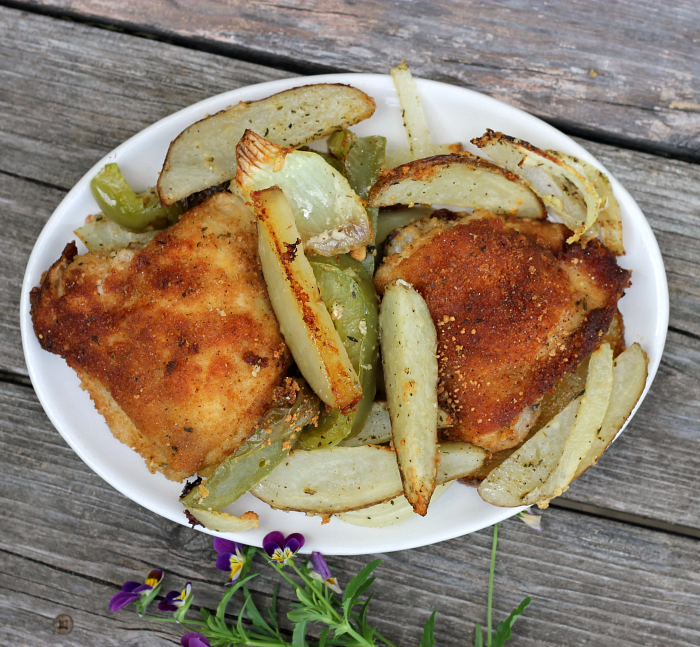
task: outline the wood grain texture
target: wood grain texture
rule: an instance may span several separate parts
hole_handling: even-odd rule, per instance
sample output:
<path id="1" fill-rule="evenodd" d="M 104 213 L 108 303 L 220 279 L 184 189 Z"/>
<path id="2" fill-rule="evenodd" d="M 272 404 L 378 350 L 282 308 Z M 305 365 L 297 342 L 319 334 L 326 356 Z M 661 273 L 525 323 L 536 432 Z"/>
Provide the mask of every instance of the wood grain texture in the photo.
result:
<path id="1" fill-rule="evenodd" d="M 243 58 L 287 67 L 304 73 L 335 70 L 382 73 L 405 58 L 416 75 L 469 87 L 517 105 L 571 132 L 608 139 L 637 148 L 652 149 L 696 160 L 700 158 L 700 51 L 696 45 L 700 17 L 695 0 L 664 3 L 653 0 L 574 0 L 560 4 L 540 0 L 396 1 L 370 0 L 335 2 L 324 0 L 243 0 L 187 2 L 183 0 L 132 0 L 116 3 L 105 0 L 14 0 L 15 5 L 120 27 Z"/>
<path id="2" fill-rule="evenodd" d="M 0 7 L 0 143 L 3 152 L 0 158 L 0 171 L 65 189 L 70 189 L 94 163 L 115 147 L 154 122 L 202 99 L 240 87 L 290 76 L 285 72 L 140 38 Z"/>
<path id="3" fill-rule="evenodd" d="M 196 603 L 212 608 L 221 593 L 225 575 L 215 569 L 210 537 L 158 517 L 119 495 L 88 469 L 52 429 L 30 388 L 0 383 L 0 415 L 4 421 L 0 439 L 0 495 L 4 512 L 0 545 L 0 644 L 76 646 L 175 645 L 178 630 L 139 620 L 132 609 L 112 615 L 106 604 L 124 580 L 142 578 L 150 567 L 159 566 L 166 571 L 165 589 L 177 588 L 189 580 L 195 585 Z M 532 605 L 518 622 L 512 647 L 561 645 L 690 646 L 700 642 L 697 608 L 700 603 L 698 541 L 552 508 L 544 513 L 544 531 L 540 536 L 515 519 L 501 524 L 494 617 L 502 620 L 523 597 L 532 596 Z M 437 644 L 463 646 L 473 639 L 474 622 L 484 623 L 491 536 L 488 530 L 432 546 L 384 555 L 377 573 L 377 595 L 370 616 L 382 632 L 399 645 L 416 644 L 432 609 L 437 609 Z M 374 556 L 328 558 L 342 584 Z M 265 569 L 251 587 L 260 606 L 267 604 L 275 581 Z M 70 614 L 76 624 L 72 633 L 60 637 L 52 633 L 51 622 L 60 612 Z M 282 589 L 283 608 L 287 608 L 291 591 Z"/>
<path id="4" fill-rule="evenodd" d="M 2 234 L 0 238 L 0 336 L 0 370 L 17 373 L 23 376 L 27 374 L 22 348 L 19 321 L 20 296 L 25 267 L 34 244 L 45 223 L 66 192 L 58 189 L 4 174 L 0 171 L 0 222 L 2 226 Z"/>

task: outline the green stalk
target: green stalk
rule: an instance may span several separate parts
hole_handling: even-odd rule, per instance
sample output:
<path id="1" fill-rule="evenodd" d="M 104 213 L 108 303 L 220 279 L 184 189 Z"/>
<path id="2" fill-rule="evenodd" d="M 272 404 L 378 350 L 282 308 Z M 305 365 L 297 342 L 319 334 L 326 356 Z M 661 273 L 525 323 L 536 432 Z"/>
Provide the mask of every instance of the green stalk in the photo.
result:
<path id="1" fill-rule="evenodd" d="M 498 524 L 494 524 L 493 532 L 492 551 L 490 568 L 488 592 L 487 609 L 487 646 L 491 647 L 492 643 L 492 606 L 493 586 L 495 566 L 498 531 Z"/>
<path id="2" fill-rule="evenodd" d="M 291 565 L 295 571 L 304 582 L 304 583 L 308 585 L 314 593 L 314 597 L 321 603 L 334 622 L 338 623 L 343 620 L 333 607 L 332 601 L 322 595 L 320 597 L 315 590 L 311 579 L 297 567 L 296 563 L 292 560 Z M 324 586 L 321 582 L 321 586 L 324 587 Z"/>

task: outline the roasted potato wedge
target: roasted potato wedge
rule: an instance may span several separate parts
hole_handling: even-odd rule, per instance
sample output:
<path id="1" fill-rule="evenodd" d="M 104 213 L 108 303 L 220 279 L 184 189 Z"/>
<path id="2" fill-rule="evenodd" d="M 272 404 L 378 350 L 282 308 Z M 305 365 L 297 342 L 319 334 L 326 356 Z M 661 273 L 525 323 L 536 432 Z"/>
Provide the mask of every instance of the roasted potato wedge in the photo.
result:
<path id="1" fill-rule="evenodd" d="M 268 476 L 250 490 L 253 494 L 274 508 L 322 514 L 332 514 L 365 507 L 394 498 L 403 492 L 394 451 L 390 448 L 367 445 L 360 447 L 339 447 L 309 451 L 296 450 Z"/>
<path id="2" fill-rule="evenodd" d="M 573 427 L 580 404 L 580 398 L 575 398 L 571 403 L 523 445 L 489 473 L 479 486 L 478 491 L 483 500 L 491 504 L 503 507 L 514 507 L 526 505 L 525 500 L 530 492 L 544 483 L 559 461 L 565 444 Z"/>
<path id="3" fill-rule="evenodd" d="M 395 498 L 403 493 L 402 479 L 397 466 L 396 452 L 392 448 L 367 445 L 359 447 L 338 447 L 312 451 L 296 450 L 270 474 L 250 490 L 254 495 L 275 508 L 327 515 L 363 508 Z M 437 472 L 438 482 L 446 482 L 467 476 L 478 468 L 486 457 L 486 451 L 465 443 L 445 443 L 445 464 Z"/>
<path id="4" fill-rule="evenodd" d="M 579 172 L 561 159 L 538 148 L 528 142 L 489 130 L 480 138 L 473 139 L 472 143 L 481 149 L 498 164 L 528 181 L 532 188 L 574 233 L 566 242 L 572 243 L 580 239 L 596 222 L 600 212 L 602 201 L 593 183 Z"/>
<path id="5" fill-rule="evenodd" d="M 557 157 L 575 169 L 593 183 L 602 201 L 598 222 L 600 226 L 600 236 L 603 243 L 614 255 L 625 255 L 622 233 L 621 212 L 619 204 L 613 193 L 612 186 L 608 177 L 592 165 L 585 161 L 558 151 L 548 151 L 548 153 Z"/>
<path id="6" fill-rule="evenodd" d="M 362 429 L 354 437 L 343 440 L 340 444 L 341 446 L 356 447 L 371 444 L 376 445 L 388 443 L 391 439 L 391 421 L 386 401 L 374 401 L 372 405 L 369 415 Z"/>
<path id="7" fill-rule="evenodd" d="M 436 478 L 438 484 L 448 482 L 455 479 L 468 478 L 481 467 L 489 454 L 486 450 L 466 442 L 454 441 L 446 441 L 439 444 L 439 454 L 440 458 Z"/>
<path id="8" fill-rule="evenodd" d="M 436 155 L 440 155 L 459 152 L 463 149 L 461 143 L 442 145 L 433 144 L 425 115 L 420 102 L 417 86 L 405 61 L 402 61 L 400 65 L 390 71 L 398 96 L 409 147 L 408 150 L 387 151 L 386 166 L 390 168 L 409 161 Z"/>
<path id="9" fill-rule="evenodd" d="M 405 60 L 400 65 L 390 71 L 399 99 L 410 151 L 414 160 L 434 155 L 434 148 L 423 109 L 421 105 L 416 84 Z"/>
<path id="10" fill-rule="evenodd" d="M 239 103 L 194 124 L 181 133 L 170 145 L 158 182 L 158 192 L 164 205 L 169 205 L 191 194 L 233 179 L 236 173 L 236 146 L 246 129 L 251 129 L 277 144 L 294 148 L 322 138 L 365 119 L 373 114 L 376 106 L 373 99 L 358 89 L 338 84 L 318 84 L 291 89 L 258 101 Z"/>
<path id="11" fill-rule="evenodd" d="M 546 218 L 546 210 L 542 201 L 520 177 L 486 160 L 467 153 L 450 155 L 444 155 L 413 161 L 386 172 L 372 188 L 369 197 L 371 206 L 385 207 L 397 204 L 445 204 L 462 207 L 487 209 L 495 213 L 530 218 Z"/>
<path id="12" fill-rule="evenodd" d="M 251 529 L 255 529 L 259 527 L 259 518 L 257 514 L 253 512 L 246 512 L 240 518 L 221 511 L 208 510 L 188 508 L 188 513 L 207 528 L 219 532 L 227 532 L 236 533 Z"/>
<path id="13" fill-rule="evenodd" d="M 381 345 L 387 401 L 391 419 L 392 437 L 404 486 L 404 494 L 418 514 L 425 515 L 435 486 L 438 459 L 437 442 L 437 384 L 438 380 L 437 345 L 437 334 L 427 305 L 420 294 L 404 281 L 399 280 L 386 287 L 380 310 L 379 321 L 381 336 Z"/>
<path id="14" fill-rule="evenodd" d="M 416 159 L 410 149 L 394 149 L 386 151 L 385 164 L 385 169 L 391 169 L 410 162 Z M 429 156 L 446 155 L 463 152 L 463 147 L 461 143 L 457 143 L 442 145 L 433 145 Z"/>
<path id="15" fill-rule="evenodd" d="M 614 363 L 613 372 L 613 383 L 610 403 L 604 419 L 589 450 L 581 460 L 576 471 L 575 478 L 577 478 L 591 466 L 596 464 L 602 454 L 612 442 L 631 414 L 645 388 L 647 377 L 648 357 L 639 344 L 635 343 L 617 357 Z"/>
<path id="16" fill-rule="evenodd" d="M 313 390 L 326 404 L 335 409 L 348 410 L 360 401 L 362 394 L 360 383 L 320 294 L 311 266 L 304 253 L 303 245 L 294 220 L 294 215 L 282 191 L 276 187 L 251 194 L 258 221 L 258 250 L 272 305 L 285 340 L 302 374 Z"/>
<path id="17" fill-rule="evenodd" d="M 541 507 L 546 507 L 551 499 L 551 490 L 558 491 L 561 484 L 547 483 L 564 453 L 566 445 L 576 423 L 582 397 L 577 397 L 560 413 L 500 465 L 491 472 L 478 488 L 483 499 L 495 505 L 510 507 L 537 503 Z M 643 391 L 646 382 L 648 358 L 639 345 L 635 343 L 616 358 L 612 371 L 612 386 L 609 404 L 602 421 L 594 430 L 594 438 L 586 452 L 576 457 L 577 461 L 573 478 L 577 478 L 589 467 L 596 462 L 615 437 L 631 414 Z"/>
<path id="18" fill-rule="evenodd" d="M 590 357 L 585 390 L 581 399 L 575 422 L 563 448 L 562 453 L 555 467 L 542 485 L 530 492 L 525 499 L 525 503 L 536 503 L 541 507 L 546 507 L 549 501 L 564 492 L 574 478 L 582 457 L 586 455 L 591 448 L 602 423 L 609 405 L 613 384 L 613 356 L 609 345 L 605 342 L 601 347 L 592 353 Z"/>
<path id="19" fill-rule="evenodd" d="M 373 402 L 369 415 L 363 427 L 357 435 L 352 438 L 344 439 L 340 444 L 343 446 L 358 446 L 370 444 L 383 444 L 392 441 L 391 423 L 391 419 L 386 401 L 377 400 Z M 445 410 L 438 408 L 438 428 L 450 427 L 453 423 L 453 419 Z"/>
<path id="20" fill-rule="evenodd" d="M 391 500 L 361 509 L 338 514 L 338 518 L 347 523 L 364 527 L 382 527 L 401 522 L 416 516 L 412 506 L 404 496 L 400 495 Z M 430 502 L 435 501 L 453 485 L 453 481 L 436 486 Z"/>

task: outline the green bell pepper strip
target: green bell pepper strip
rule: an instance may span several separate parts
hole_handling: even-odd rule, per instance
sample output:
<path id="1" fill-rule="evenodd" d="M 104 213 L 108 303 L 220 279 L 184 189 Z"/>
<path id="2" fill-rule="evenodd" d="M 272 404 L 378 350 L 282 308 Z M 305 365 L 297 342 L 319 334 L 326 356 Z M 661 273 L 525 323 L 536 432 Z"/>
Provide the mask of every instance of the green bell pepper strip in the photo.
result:
<path id="1" fill-rule="evenodd" d="M 177 221 L 178 217 L 182 212 L 182 207 L 178 204 L 166 208 L 161 203 L 157 193 L 150 191 L 139 195 L 134 192 L 124 178 L 117 164 L 109 163 L 91 180 L 90 187 L 93 195 L 103 214 L 127 230 L 139 233 L 151 228 L 162 228 Z"/>
<path id="2" fill-rule="evenodd" d="M 342 130 L 331 135 L 328 140 L 328 146 L 330 154 L 342 163 L 343 171 L 352 189 L 362 200 L 367 200 L 370 188 L 375 184 L 379 177 L 385 162 L 386 138 L 379 136 L 358 137 L 348 130 Z M 373 277 L 375 266 L 374 239 L 362 264 L 369 275 Z M 377 232 L 378 216 L 378 208 L 365 208 L 375 237 Z"/>
<path id="3" fill-rule="evenodd" d="M 299 442 L 301 448 L 309 450 L 336 445 L 345 438 L 351 437 L 362 429 L 370 412 L 376 391 L 376 374 L 379 361 L 378 320 L 378 303 L 372 280 L 359 262 L 346 255 L 324 257 L 312 255 L 308 257 L 325 304 L 329 311 L 352 364 L 359 377 L 364 395 L 355 409 L 347 415 L 337 410 L 322 413 L 317 427 L 310 427 L 304 430 Z"/>
<path id="4" fill-rule="evenodd" d="M 302 380 L 295 379 L 301 386 L 293 403 L 283 402 L 274 404 L 261 420 L 251 435 L 236 452 L 221 463 L 207 480 L 196 486 L 180 500 L 186 507 L 213 510 L 218 510 L 232 503 L 248 491 L 283 461 L 297 442 L 303 427 L 310 423 L 318 414 L 319 400 Z"/>

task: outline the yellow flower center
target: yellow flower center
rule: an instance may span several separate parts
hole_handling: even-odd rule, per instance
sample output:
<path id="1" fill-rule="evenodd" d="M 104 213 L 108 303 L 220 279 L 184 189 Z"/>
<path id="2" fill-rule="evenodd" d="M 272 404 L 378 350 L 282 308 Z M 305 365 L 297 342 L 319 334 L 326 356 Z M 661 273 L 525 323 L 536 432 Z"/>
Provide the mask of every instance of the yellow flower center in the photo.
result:
<path id="1" fill-rule="evenodd" d="M 231 572 L 230 576 L 232 580 L 239 572 L 242 568 L 244 563 L 241 559 L 240 561 L 237 556 L 232 555 L 230 559 L 230 564 Z"/>

